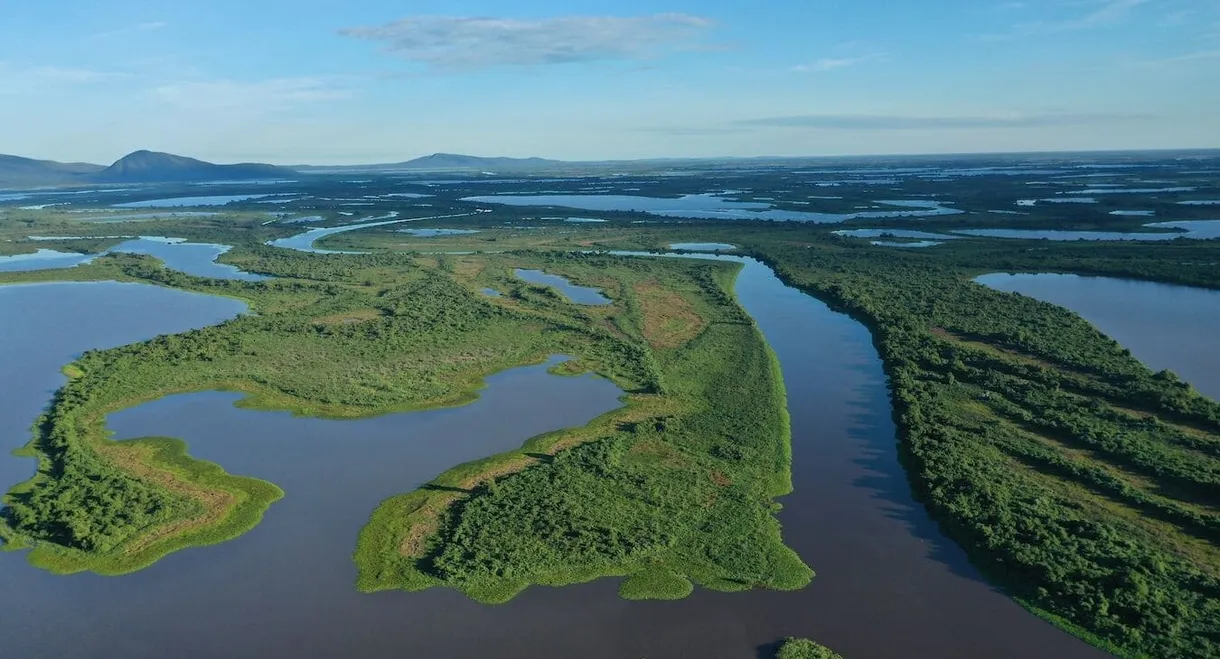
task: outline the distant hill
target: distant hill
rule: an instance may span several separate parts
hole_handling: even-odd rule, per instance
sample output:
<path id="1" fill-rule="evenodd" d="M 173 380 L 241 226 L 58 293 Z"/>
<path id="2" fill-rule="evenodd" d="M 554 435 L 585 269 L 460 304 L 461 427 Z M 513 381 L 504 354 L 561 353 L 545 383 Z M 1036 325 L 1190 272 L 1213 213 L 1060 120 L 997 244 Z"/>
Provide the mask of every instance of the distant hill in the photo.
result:
<path id="1" fill-rule="evenodd" d="M 94 176 L 94 180 L 105 182 L 127 183 L 182 182 L 216 180 L 241 180 L 284 177 L 294 175 L 295 170 L 266 164 L 248 163 L 221 165 L 176 155 L 142 150 L 128 154 Z"/>
<path id="2" fill-rule="evenodd" d="M 105 166 L 83 163 L 63 163 L 45 160 L 40 160 L 0 154 L 0 187 L 30 187 L 46 185 L 66 185 L 78 182 L 89 183 L 88 175 L 102 171 Z"/>
<path id="3" fill-rule="evenodd" d="M 428 171 L 457 170 L 490 171 L 500 172 L 537 170 L 560 167 L 572 164 L 565 161 L 536 158 L 482 157 L 457 154 L 438 153 L 403 162 L 345 166 L 298 166 L 293 168 L 302 171 L 386 171 L 407 170 Z"/>

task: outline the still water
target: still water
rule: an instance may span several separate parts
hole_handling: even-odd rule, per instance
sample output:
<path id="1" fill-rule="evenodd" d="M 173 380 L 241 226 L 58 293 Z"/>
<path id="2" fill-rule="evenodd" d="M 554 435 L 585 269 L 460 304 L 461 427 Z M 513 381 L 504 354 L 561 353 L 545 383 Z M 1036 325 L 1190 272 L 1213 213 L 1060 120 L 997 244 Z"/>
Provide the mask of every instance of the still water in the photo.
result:
<path id="1" fill-rule="evenodd" d="M 184 239 L 149 236 L 143 236 L 122 243 L 100 254 L 80 254 L 41 249 L 35 253 L 0 258 L 0 272 L 13 271 L 28 271 L 67 268 L 89 263 L 102 254 L 109 253 L 124 253 L 150 255 L 160 260 L 169 268 L 199 277 L 251 281 L 261 281 L 269 278 L 243 271 L 236 267 L 215 262 L 218 257 L 231 249 L 228 245 L 188 242 Z"/>
<path id="2" fill-rule="evenodd" d="M 835 223 L 851 219 L 905 217 L 921 217 L 956 214 L 963 211 L 942 206 L 935 202 L 920 202 L 918 208 L 905 201 L 879 203 L 908 208 L 908 210 L 882 211 L 869 211 L 850 214 L 822 213 L 776 209 L 770 203 L 733 201 L 716 194 L 685 195 L 677 198 L 668 198 L 622 195 L 565 195 L 561 194 L 529 195 L 503 194 L 467 197 L 461 201 L 519 206 L 554 206 L 599 211 L 638 211 L 660 216 L 705 219 L 732 219 Z"/>
<path id="3" fill-rule="evenodd" d="M 117 208 L 163 208 L 201 206 L 219 206 L 231 203 L 274 196 L 269 194 L 247 194 L 243 195 L 218 195 L 164 198 L 114 204 L 111 206 Z"/>
<path id="4" fill-rule="evenodd" d="M 70 268 L 89 262 L 98 256 L 94 254 L 83 254 L 72 252 L 62 252 L 55 250 L 40 248 L 37 252 L 4 256 L 0 256 L 0 272 L 14 272 Z"/>
<path id="5" fill-rule="evenodd" d="M 156 237 L 142 237 L 139 239 L 122 243 L 114 248 L 113 252 L 149 255 L 161 260 L 170 268 L 195 276 L 211 278 L 250 281 L 260 281 L 268 279 L 267 277 L 245 272 L 234 266 L 216 262 L 218 257 L 232 248 L 227 245 L 204 243 L 191 243 L 181 239 Z"/>
<path id="6" fill-rule="evenodd" d="M 989 274 L 977 279 L 980 283 L 999 290 L 1019 293 L 1072 310 L 1122 345 L 1153 370 L 1170 369 L 1202 393 L 1220 401 L 1220 350 L 1216 347 L 1220 329 L 1220 291 L 1150 282 L 1061 274 Z"/>
<path id="7" fill-rule="evenodd" d="M 109 423 L 120 439 L 154 433 L 184 437 L 195 455 L 214 460 L 236 473 L 268 478 L 288 492 L 253 532 L 227 544 L 178 552 L 141 573 L 119 578 L 52 576 L 30 568 L 19 554 L 0 555 L 0 583 L 20 595 L 0 622 L 0 656 L 82 659 L 323 657 L 465 659 L 469 658 L 746 659 L 767 656 L 776 641 L 787 635 L 814 636 L 853 658 L 1024 659 L 1033 655 L 1070 659 L 1106 656 L 1028 614 L 981 580 L 957 547 L 943 538 L 912 497 L 898 462 L 886 380 L 866 329 L 782 283 L 763 265 L 746 259 L 736 293 L 768 338 L 782 363 L 792 416 L 795 492 L 781 500 L 785 540 L 820 574 L 809 588 L 796 592 L 715 593 L 701 590 L 679 602 L 628 602 L 618 599 L 616 579 L 560 589 L 532 588 L 507 605 L 485 607 L 449 590 L 357 594 L 350 555 L 360 528 L 382 497 L 409 489 L 460 462 L 518 446 L 529 436 L 551 428 L 577 425 L 617 405 L 617 390 L 598 378 L 554 378 L 537 366 L 494 375 L 479 402 L 464 408 L 341 422 L 235 409 L 235 395 L 211 392 L 172 397 L 113 415 Z M 26 336 L 9 347 L 42 382 L 24 408 L 0 397 L 5 427 L 26 428 L 57 382 L 54 371 L 74 353 L 96 344 L 95 329 L 72 321 L 81 310 L 47 288 L 38 315 L 1 313 L 11 323 L 56 328 L 70 340 L 56 351 L 35 327 L 4 336 Z M 96 294 L 86 312 L 109 324 L 112 307 Z M 119 318 L 159 319 L 159 307 L 147 303 Z M 21 392 L 30 387 L 4 370 L 5 387 Z"/>
<path id="8" fill-rule="evenodd" d="M 603 295 L 600 289 L 580 286 L 573 284 L 566 278 L 558 275 L 549 274 L 539 270 L 521 269 L 515 269 L 514 273 L 518 278 L 533 284 L 556 288 L 573 303 L 585 305 L 609 305 L 612 301 Z"/>
<path id="9" fill-rule="evenodd" d="M 978 237 L 1025 239 L 1043 239 L 1055 241 L 1161 241 L 1185 238 L 1202 240 L 1220 238 L 1220 220 L 1190 220 L 1150 223 L 1143 226 L 1163 230 L 1159 232 L 1114 232 L 1022 229 L 954 229 L 953 233 Z"/>
<path id="10" fill-rule="evenodd" d="M 408 222 L 471 216 L 473 213 L 429 217 L 392 219 L 381 221 L 368 221 L 347 225 L 314 229 L 288 237 L 266 242 L 271 246 L 306 252 L 322 254 L 358 254 L 362 252 L 337 251 L 320 249 L 313 246 L 316 241 L 328 236 L 351 231 Z"/>
<path id="11" fill-rule="evenodd" d="M 686 242 L 684 243 L 673 243 L 669 245 L 669 249 L 702 252 L 729 251 L 736 250 L 737 246 L 727 243 L 705 242 Z"/>
<path id="12" fill-rule="evenodd" d="M 59 369 L 87 350 L 111 348 L 151 338 L 157 335 L 177 333 L 222 322 L 246 311 L 246 306 L 237 300 L 191 293 L 144 284 L 105 282 L 86 283 L 49 283 L 0 286 L 0 391 L 0 488 L 6 489 L 30 476 L 35 468 L 34 460 L 11 458 L 8 452 L 24 445 L 29 440 L 31 424 L 64 381 Z M 0 574 L 22 559 L 0 554 Z M 0 656 L 4 656 L 7 643 L 0 644 Z M 0 583 L 8 583 L 1 575 Z"/>

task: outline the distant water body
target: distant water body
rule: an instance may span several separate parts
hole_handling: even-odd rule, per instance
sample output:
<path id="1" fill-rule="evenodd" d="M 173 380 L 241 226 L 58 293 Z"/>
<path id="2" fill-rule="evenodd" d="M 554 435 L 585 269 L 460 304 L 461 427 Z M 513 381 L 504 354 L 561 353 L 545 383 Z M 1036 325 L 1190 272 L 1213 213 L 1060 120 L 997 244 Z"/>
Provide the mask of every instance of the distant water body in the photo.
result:
<path id="1" fill-rule="evenodd" d="M 821 213 L 775 209 L 771 203 L 733 201 L 716 194 L 687 195 L 674 198 L 667 198 L 621 195 L 566 195 L 562 194 L 528 195 L 503 194 L 466 197 L 462 201 L 520 206 L 561 207 L 597 211 L 632 211 L 667 217 L 684 218 L 788 221 L 818 223 L 836 223 L 854 219 L 922 217 L 957 214 L 963 212 L 928 200 L 883 201 L 879 203 L 901 207 L 907 210 L 883 211 L 865 211 L 851 214 Z"/>

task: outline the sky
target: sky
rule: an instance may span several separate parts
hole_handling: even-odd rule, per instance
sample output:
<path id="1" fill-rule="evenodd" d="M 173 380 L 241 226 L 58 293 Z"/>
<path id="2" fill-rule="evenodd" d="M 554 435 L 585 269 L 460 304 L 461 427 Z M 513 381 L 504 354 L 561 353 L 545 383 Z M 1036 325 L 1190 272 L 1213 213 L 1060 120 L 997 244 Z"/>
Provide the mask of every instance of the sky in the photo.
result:
<path id="1" fill-rule="evenodd" d="M 0 153 L 67 161 L 107 163 L 142 147 L 223 162 L 255 161 L 282 164 L 343 164 L 395 162 L 436 152 L 578 160 L 671 157 L 794 156 L 1220 147 L 1220 0 L 718 0 L 208 0 L 0 0 Z"/>

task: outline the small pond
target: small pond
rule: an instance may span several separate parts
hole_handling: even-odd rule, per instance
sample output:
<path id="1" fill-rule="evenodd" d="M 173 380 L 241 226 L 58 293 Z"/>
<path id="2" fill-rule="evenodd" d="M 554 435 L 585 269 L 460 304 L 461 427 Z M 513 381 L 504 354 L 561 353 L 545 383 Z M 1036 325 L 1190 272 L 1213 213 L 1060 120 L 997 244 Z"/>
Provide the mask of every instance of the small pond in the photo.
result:
<path id="1" fill-rule="evenodd" d="M 679 250 L 705 252 L 728 251 L 737 250 L 736 246 L 728 243 L 706 242 L 684 242 L 682 243 L 673 243 L 669 245 L 669 249 Z"/>
<path id="2" fill-rule="evenodd" d="M 552 287 L 557 289 L 572 302 L 577 304 L 598 306 L 611 304 L 613 301 L 603 295 L 600 289 L 574 285 L 567 279 L 558 275 L 549 274 L 539 270 L 515 269 L 515 273 L 517 277 L 533 284 Z"/>

